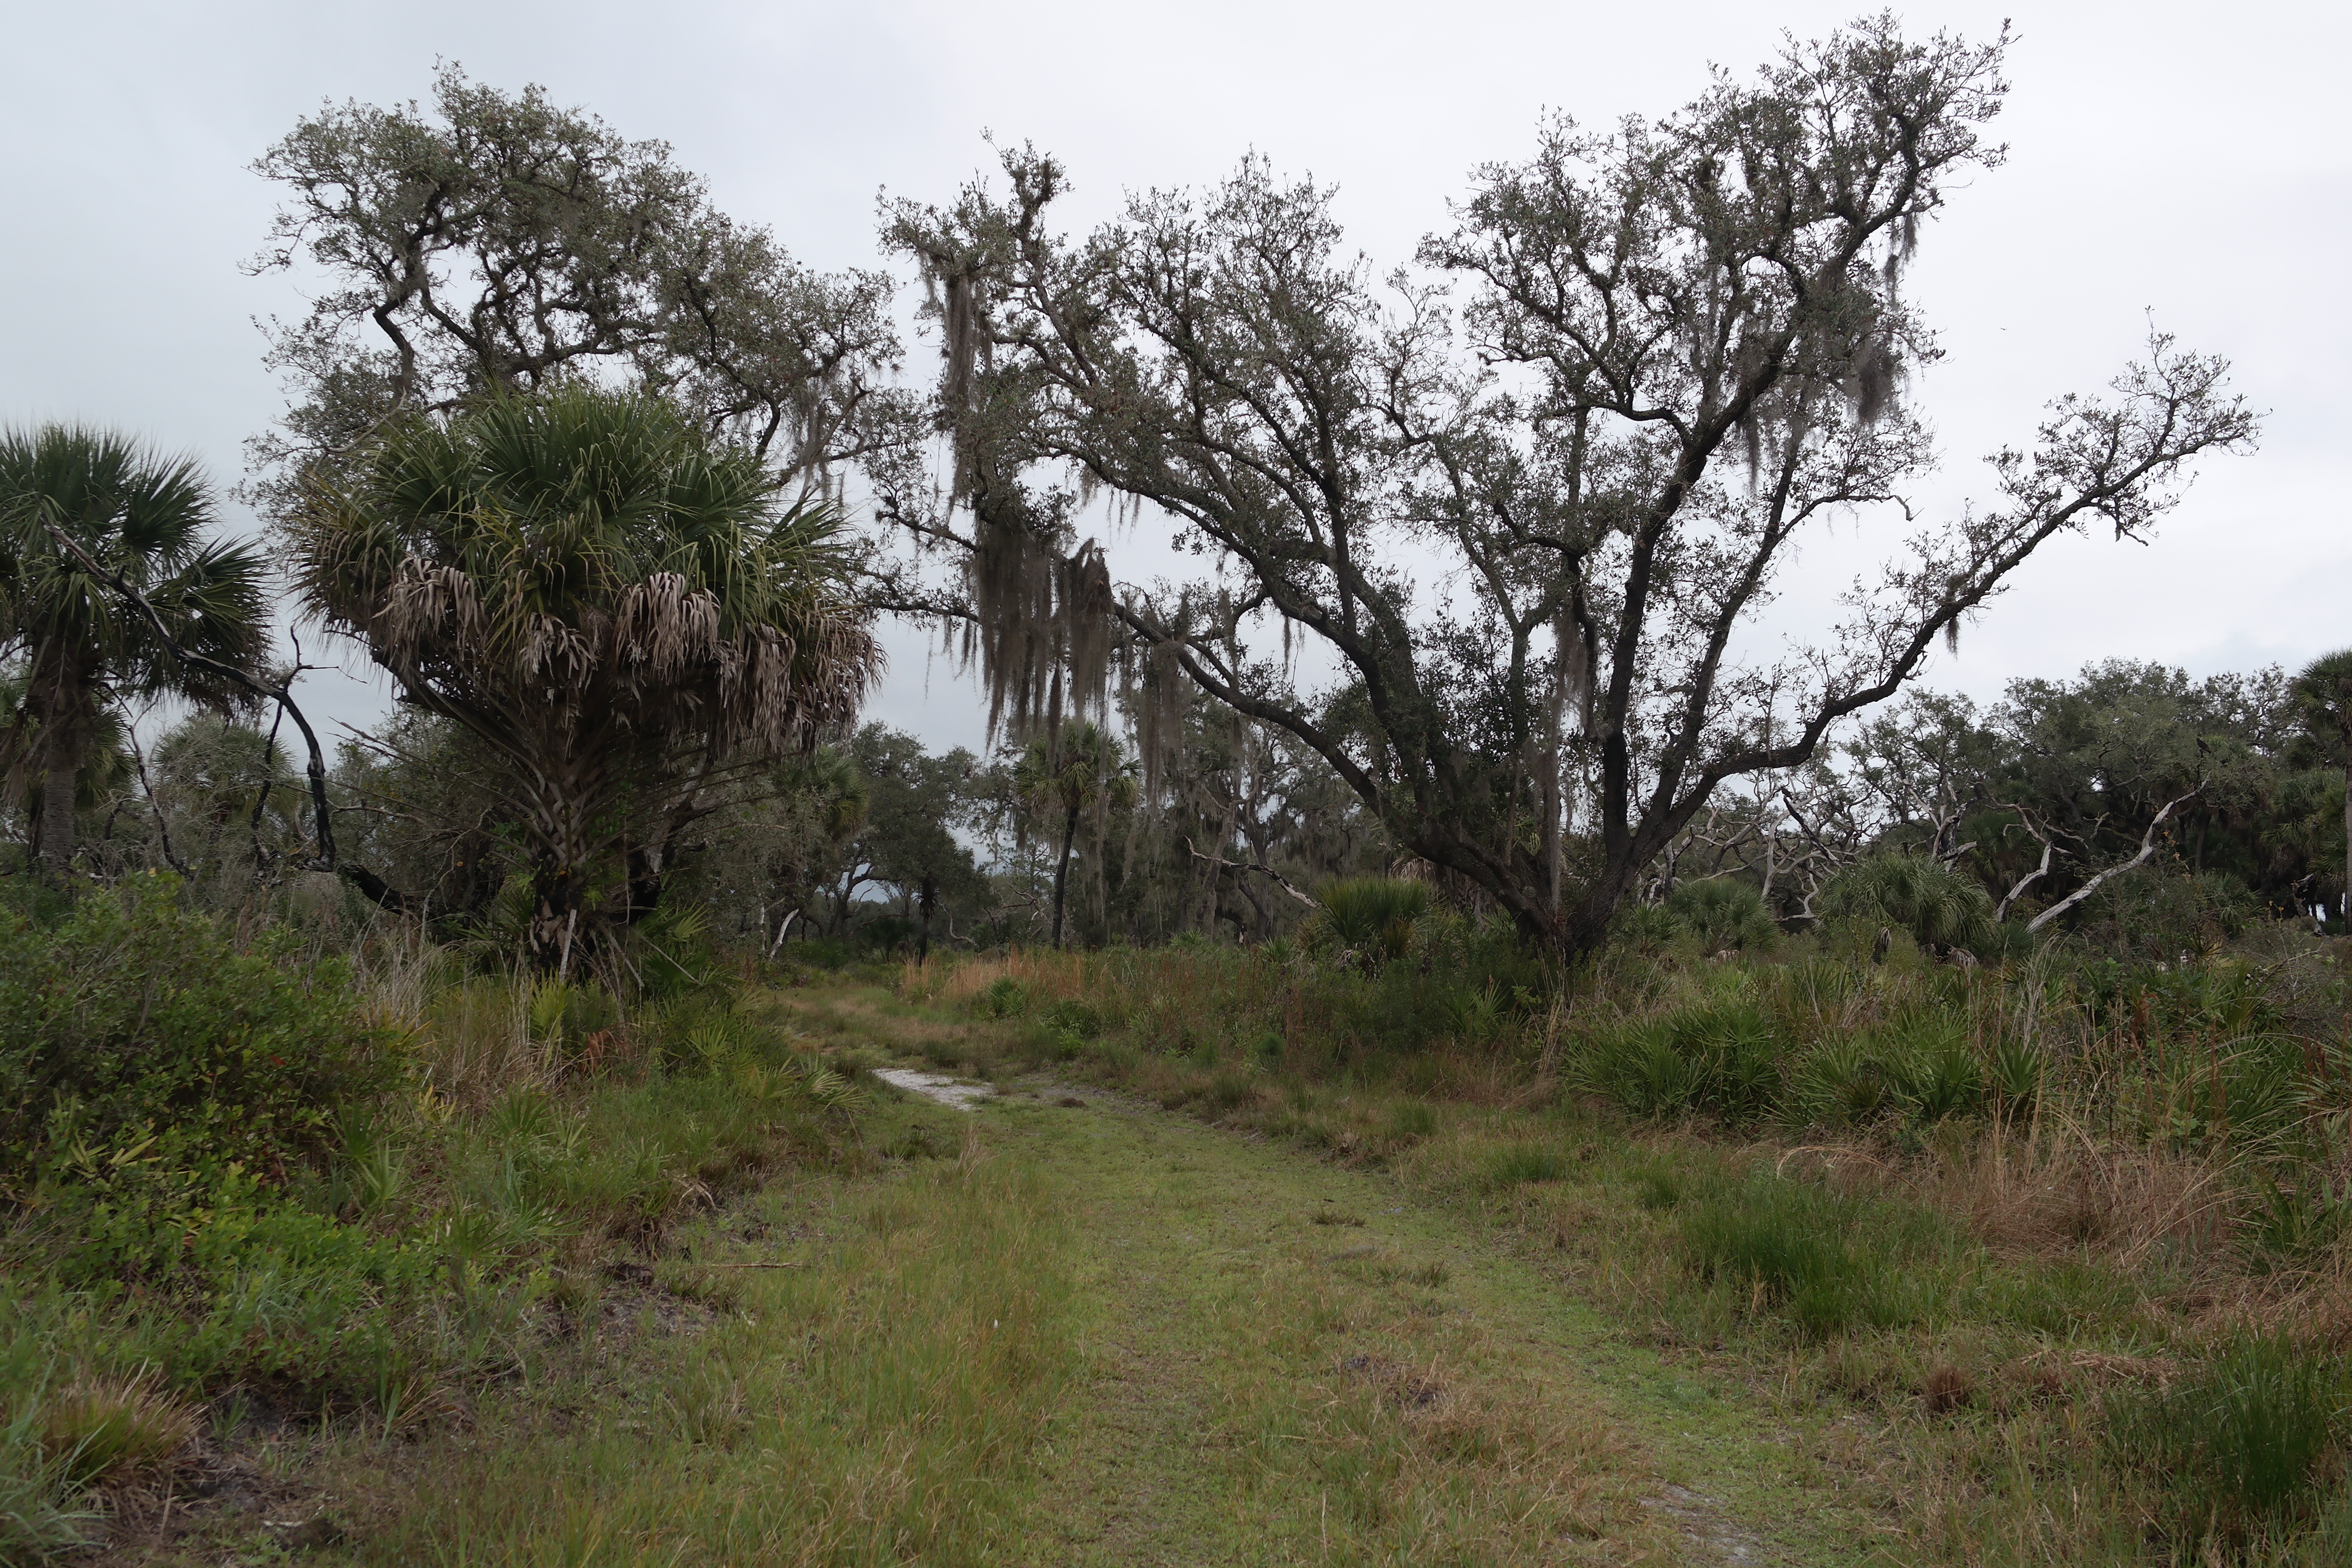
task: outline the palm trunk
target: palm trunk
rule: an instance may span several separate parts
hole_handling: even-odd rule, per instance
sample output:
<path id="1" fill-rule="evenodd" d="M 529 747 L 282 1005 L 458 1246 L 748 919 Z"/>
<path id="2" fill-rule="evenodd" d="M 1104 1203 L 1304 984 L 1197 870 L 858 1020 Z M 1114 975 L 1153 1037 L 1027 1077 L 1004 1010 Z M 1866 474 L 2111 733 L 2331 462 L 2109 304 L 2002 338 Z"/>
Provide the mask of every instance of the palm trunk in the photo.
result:
<path id="1" fill-rule="evenodd" d="M 62 876 L 69 866 L 75 847 L 75 784 L 95 703 L 86 676 L 95 662 L 68 644 L 51 642 L 36 649 L 24 702 L 38 726 L 39 756 L 43 765 L 41 809 L 34 857 L 44 876 Z"/>
<path id="2" fill-rule="evenodd" d="M 584 908 L 586 881 L 591 861 L 587 812 L 576 802 L 560 799 L 538 814 L 532 825 L 539 841 L 533 858 L 533 915 L 529 931 L 530 962 L 535 972 L 567 979 L 572 966 L 585 963 L 597 933 L 586 928 L 592 913 Z"/>
<path id="3" fill-rule="evenodd" d="M 1080 812 L 1075 804 L 1068 812 L 1055 883 L 1052 944 L 1056 951 L 1061 948 L 1063 940 L 1065 900 L 1068 868 Z"/>
<path id="4" fill-rule="evenodd" d="M 69 865 L 75 847 L 75 818 L 76 769 L 70 760 L 52 756 L 44 777 L 37 856 L 47 872 L 53 875 L 62 874 Z"/>
<path id="5" fill-rule="evenodd" d="M 531 968 L 566 979 L 575 959 L 583 957 L 586 942 L 581 930 L 580 868 L 558 854 L 541 857 L 534 868 L 534 913 L 530 934 Z"/>

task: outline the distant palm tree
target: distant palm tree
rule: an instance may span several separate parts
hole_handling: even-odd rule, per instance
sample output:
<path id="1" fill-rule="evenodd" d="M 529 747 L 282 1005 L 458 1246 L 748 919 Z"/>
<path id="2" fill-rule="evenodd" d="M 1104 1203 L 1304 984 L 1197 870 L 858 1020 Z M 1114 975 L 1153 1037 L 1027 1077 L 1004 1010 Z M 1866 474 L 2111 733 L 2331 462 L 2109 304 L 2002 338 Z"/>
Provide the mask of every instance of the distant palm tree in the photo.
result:
<path id="1" fill-rule="evenodd" d="M 749 774 L 854 717 L 880 655 L 848 592 L 839 513 L 828 505 L 782 505 L 758 460 L 709 441 L 663 398 L 573 385 L 537 395 L 496 395 L 457 414 L 395 426 L 339 479 L 318 479 L 288 527 L 298 590 L 328 627 L 362 642 L 413 702 L 475 734 L 511 767 L 520 828 L 531 861 L 530 955 L 540 968 L 561 971 L 603 922 L 638 908 L 632 890 L 615 910 L 598 883 L 624 848 L 659 859 L 665 828 L 721 781 Z"/>
<path id="2" fill-rule="evenodd" d="M 2310 736 L 2325 752 L 2330 752 L 2346 771 L 2346 795 L 2344 817 L 2347 838 L 2346 896 L 2338 913 L 2352 918 L 2352 648 L 2328 654 L 2310 663 L 2294 679 L 2293 689 L 2300 719 Z"/>
<path id="3" fill-rule="evenodd" d="M 70 425 L 0 431 L 0 658 L 22 661 L 23 688 L 0 745 L 11 793 L 26 794 L 37 780 L 40 798 L 35 858 L 51 874 L 62 872 L 74 856 L 76 778 L 105 729 L 102 711 L 109 695 L 179 696 L 226 706 L 243 695 L 219 679 L 177 663 L 145 620 L 58 542 L 51 527 L 71 538 L 100 566 L 142 590 L 182 647 L 242 669 L 256 668 L 268 642 L 261 560 L 248 549 L 205 542 L 217 519 L 211 490 L 192 461 L 162 458 L 124 436 Z"/>
<path id="4" fill-rule="evenodd" d="M 1132 804 L 1137 793 L 1132 763 L 1118 738 L 1089 721 L 1065 725 L 1056 739 L 1042 737 L 1031 741 L 1015 767 L 1014 784 L 1021 795 L 1034 805 L 1062 813 L 1064 826 L 1055 881 L 1051 942 L 1057 949 L 1062 945 L 1068 868 L 1079 820 L 1087 809 L 1121 807 Z"/>

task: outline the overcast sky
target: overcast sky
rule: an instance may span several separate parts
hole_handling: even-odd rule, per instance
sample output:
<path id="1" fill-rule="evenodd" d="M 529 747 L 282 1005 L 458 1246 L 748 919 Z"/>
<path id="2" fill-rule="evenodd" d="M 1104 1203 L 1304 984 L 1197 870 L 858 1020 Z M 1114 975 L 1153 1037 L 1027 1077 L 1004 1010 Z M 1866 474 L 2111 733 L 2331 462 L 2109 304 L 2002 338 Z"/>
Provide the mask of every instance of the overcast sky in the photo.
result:
<path id="1" fill-rule="evenodd" d="M 436 58 L 508 90 L 535 81 L 633 137 L 667 139 L 736 216 L 768 224 L 799 258 L 825 268 L 874 264 L 877 192 L 942 200 L 989 157 L 983 132 L 1054 150 L 1076 176 L 1073 222 L 1106 214 L 1124 189 L 1213 181 L 1248 150 L 1336 185 L 1352 240 L 1381 262 L 1404 261 L 1478 163 L 1528 153 L 1539 115 L 1564 110 L 1590 124 L 1673 110 L 1701 89 L 1709 62 L 1748 72 L 1787 31 L 1812 37 L 1854 14 L 1852 5 L 1226 3 L 1174 5 L 673 3 L 109 4 L 9 6 L 10 90 L 0 98 L 0 421 L 75 417 L 121 426 L 202 458 L 225 486 L 240 474 L 241 444 L 281 408 L 252 320 L 301 310 L 293 282 L 239 269 L 264 240 L 276 195 L 247 165 L 321 100 L 425 98 Z M 2347 530 L 2346 248 L 2352 219 L 2352 93 L 2343 86 L 2352 11 L 2339 5 L 2137 4 L 1899 6 L 1910 28 L 1987 38 L 2013 17 L 2008 164 L 1954 194 L 1906 287 L 1940 332 L 1948 358 L 1913 390 L 1948 453 L 1937 504 L 1984 493 L 1979 458 L 2004 441 L 2025 441 L 2049 396 L 2101 386 L 2156 321 L 2190 348 L 2226 355 L 2268 426 L 2259 456 L 2214 461 L 2149 548 L 2092 538 L 2053 546 L 1930 676 L 1983 699 L 2020 674 L 2063 675 L 2100 657 L 2158 659 L 2200 672 L 2299 661 L 2351 641 L 2352 530 Z M 946 744 L 980 740 L 972 688 L 902 635 L 876 714 Z M 363 721 L 383 700 L 363 679 L 312 677 L 313 701 L 328 717 Z"/>

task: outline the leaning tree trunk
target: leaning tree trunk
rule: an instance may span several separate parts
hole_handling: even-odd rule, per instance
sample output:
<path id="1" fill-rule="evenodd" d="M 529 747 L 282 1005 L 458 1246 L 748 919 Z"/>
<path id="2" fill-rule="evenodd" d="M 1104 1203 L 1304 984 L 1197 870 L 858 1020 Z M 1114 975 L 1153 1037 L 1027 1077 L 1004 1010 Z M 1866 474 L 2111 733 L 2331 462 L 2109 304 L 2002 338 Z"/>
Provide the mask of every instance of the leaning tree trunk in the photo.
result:
<path id="1" fill-rule="evenodd" d="M 1073 805 L 1068 811 L 1055 883 L 1052 946 L 1057 950 L 1061 949 L 1063 939 L 1065 903 L 1068 868 L 1080 814 L 1079 806 Z"/>

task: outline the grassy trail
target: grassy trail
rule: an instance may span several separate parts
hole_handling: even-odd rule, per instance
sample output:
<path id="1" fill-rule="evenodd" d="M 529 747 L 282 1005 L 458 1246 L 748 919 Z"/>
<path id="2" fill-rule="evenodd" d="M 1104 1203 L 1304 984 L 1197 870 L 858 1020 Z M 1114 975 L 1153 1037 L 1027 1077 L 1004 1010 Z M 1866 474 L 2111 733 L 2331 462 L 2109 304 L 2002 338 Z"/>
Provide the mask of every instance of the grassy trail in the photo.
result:
<path id="1" fill-rule="evenodd" d="M 358 1562 L 525 1564 L 689 1563 L 1337 1564 L 1846 1563 L 1883 1537 L 1836 1501 L 1824 1472 L 1743 1384 L 1663 1360 L 1546 1277 L 1551 1260 L 1514 1255 L 1500 1226 L 1412 1200 L 1393 1179 L 1098 1094 L 1034 1080 L 966 1113 L 909 1099 L 877 1119 L 898 1157 L 872 1175 L 801 1175 L 709 1222 L 658 1268 L 662 1302 L 606 1308 L 607 1331 L 575 1365 L 486 1399 L 471 1430 L 427 1439 L 386 1479 L 374 1458 L 353 1450 L 346 1485 L 376 1499 L 350 1548 Z M 668 1304 L 683 1296 L 707 1304 L 682 1332 Z"/>
<path id="2" fill-rule="evenodd" d="M 976 1137 L 1038 1175 L 1065 1208 L 1082 1317 L 1081 1373 L 1049 1440 L 1025 1561 L 1098 1563 L 1836 1562 L 1854 1557 L 1853 1529 L 1800 1496 L 1769 1419 L 1684 1369 L 1670 1370 L 1462 1217 L 1415 1205 L 1390 1180 L 1110 1100 L 1067 1110 L 1046 1093 L 981 1111 Z"/>

